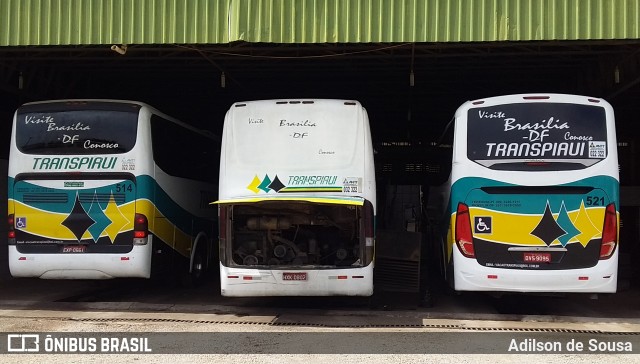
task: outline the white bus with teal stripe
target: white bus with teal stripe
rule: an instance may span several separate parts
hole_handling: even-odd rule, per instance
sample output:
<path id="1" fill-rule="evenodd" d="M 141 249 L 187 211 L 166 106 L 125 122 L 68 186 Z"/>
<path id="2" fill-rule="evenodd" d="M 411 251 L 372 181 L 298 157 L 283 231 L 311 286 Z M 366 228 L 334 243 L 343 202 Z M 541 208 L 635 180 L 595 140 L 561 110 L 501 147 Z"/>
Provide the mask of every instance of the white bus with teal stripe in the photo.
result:
<path id="1" fill-rule="evenodd" d="M 10 147 L 8 192 L 9 236 L 9 267 L 13 277 L 37 277 L 47 279 L 102 279 L 132 277 L 148 278 L 159 275 L 184 278 L 191 283 L 200 279 L 217 250 L 212 247 L 216 237 L 216 211 L 207 204 L 216 198 L 219 140 L 214 136 L 176 120 L 141 102 L 114 100 L 88 100 L 57 100 L 29 103 L 22 106 L 15 113 Z"/>
<path id="2" fill-rule="evenodd" d="M 561 292 L 611 293 L 617 290 L 619 243 L 619 177 L 614 113 L 610 104 L 599 98 L 575 95 L 542 93 L 499 96 L 466 102 L 456 111 L 449 199 L 441 241 L 443 269 L 451 286 L 458 291 Z"/>
<path id="3" fill-rule="evenodd" d="M 223 132 L 220 165 L 219 200 L 220 267 L 221 295 L 228 296 L 369 296 L 373 294 L 373 273 L 374 231 L 376 192 L 373 153 L 369 123 L 366 111 L 359 102 L 350 100 L 305 99 L 235 102 L 226 115 Z"/>

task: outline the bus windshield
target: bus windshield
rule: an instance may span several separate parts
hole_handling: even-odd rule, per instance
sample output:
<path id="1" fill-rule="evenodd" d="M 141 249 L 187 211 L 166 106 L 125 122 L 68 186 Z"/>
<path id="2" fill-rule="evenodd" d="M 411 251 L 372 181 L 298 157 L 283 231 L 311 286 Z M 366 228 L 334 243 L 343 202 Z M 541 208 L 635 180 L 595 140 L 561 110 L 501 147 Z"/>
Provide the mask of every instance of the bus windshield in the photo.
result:
<path id="1" fill-rule="evenodd" d="M 467 139 L 467 156 L 470 160 L 493 169 L 508 170 L 558 170 L 583 169 L 600 161 L 607 157 L 607 131 L 605 111 L 603 107 L 597 106 L 563 103 L 537 103 L 517 103 L 475 108 L 468 110 Z"/>
<path id="2" fill-rule="evenodd" d="M 136 141 L 137 121 L 137 109 L 127 110 L 83 109 L 68 111 L 27 110 L 17 115 L 16 124 L 16 147 L 25 154 L 85 155 L 94 154 L 110 154 L 123 153 L 132 149 Z"/>

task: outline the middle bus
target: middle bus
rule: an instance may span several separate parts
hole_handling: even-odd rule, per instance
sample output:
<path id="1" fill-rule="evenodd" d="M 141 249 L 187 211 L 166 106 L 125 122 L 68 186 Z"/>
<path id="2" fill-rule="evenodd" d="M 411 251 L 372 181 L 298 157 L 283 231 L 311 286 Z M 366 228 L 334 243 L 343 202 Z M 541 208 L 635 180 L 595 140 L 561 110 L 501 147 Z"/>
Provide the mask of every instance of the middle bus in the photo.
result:
<path id="1" fill-rule="evenodd" d="M 221 292 L 222 296 L 371 296 L 373 292 L 373 263 L 376 192 L 373 149 L 367 112 L 357 100 L 304 99 L 300 100 L 265 100 L 234 103 L 227 113 L 223 128 L 219 188 L 220 268 Z"/>

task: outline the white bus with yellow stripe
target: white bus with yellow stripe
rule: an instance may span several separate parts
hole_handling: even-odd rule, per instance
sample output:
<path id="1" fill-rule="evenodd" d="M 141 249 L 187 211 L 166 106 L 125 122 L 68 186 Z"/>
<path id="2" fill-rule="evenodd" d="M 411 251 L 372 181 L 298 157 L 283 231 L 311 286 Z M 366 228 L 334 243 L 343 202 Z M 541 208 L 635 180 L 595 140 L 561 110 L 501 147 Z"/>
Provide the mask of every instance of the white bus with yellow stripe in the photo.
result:
<path id="1" fill-rule="evenodd" d="M 220 165 L 219 196 L 219 230 L 221 295 L 226 296 L 368 296 L 373 294 L 373 264 L 376 193 L 372 141 L 367 113 L 359 102 L 350 100 L 296 99 L 238 102 L 232 105 L 226 116 L 223 131 Z"/>
<path id="2" fill-rule="evenodd" d="M 611 293 L 616 291 L 618 275 L 619 198 L 619 177 L 614 113 L 610 104 L 600 98 L 559 94 L 520 94 L 493 97 L 466 102 L 456 111 L 449 201 L 445 218 L 449 229 L 443 230 L 443 261 L 448 281 L 456 291 L 562 292 Z"/>
<path id="3" fill-rule="evenodd" d="M 148 278 L 160 272 L 199 280 L 214 252 L 216 211 L 207 203 L 217 195 L 217 157 L 219 141 L 209 133 L 202 132 L 176 120 L 143 103 L 131 101 L 107 100 L 54 100 L 25 104 L 16 110 L 11 139 L 8 180 L 9 246 L 9 268 L 13 277 L 36 277 L 48 279 L 100 279 L 134 277 Z"/>

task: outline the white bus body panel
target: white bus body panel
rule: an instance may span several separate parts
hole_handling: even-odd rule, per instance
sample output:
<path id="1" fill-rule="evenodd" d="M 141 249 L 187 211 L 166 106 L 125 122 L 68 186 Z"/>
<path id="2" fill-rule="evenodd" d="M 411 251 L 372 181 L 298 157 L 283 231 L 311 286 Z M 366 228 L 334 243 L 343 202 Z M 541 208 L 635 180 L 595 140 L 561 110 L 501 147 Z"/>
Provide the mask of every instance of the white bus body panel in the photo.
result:
<path id="1" fill-rule="evenodd" d="M 9 245 L 9 268 L 13 277 L 35 277 L 43 279 L 106 279 L 132 277 L 137 278 L 150 278 L 150 271 L 152 247 L 152 238 L 150 234 L 147 245 L 135 245 L 129 253 L 117 254 L 107 254 L 103 253 L 93 254 L 79 254 L 76 259 L 69 259 L 69 255 L 61 254 L 20 254 L 15 245 Z"/>
<path id="2" fill-rule="evenodd" d="M 233 276 L 238 278 L 227 278 L 221 280 L 221 295 L 227 297 L 287 296 L 371 296 L 373 292 L 373 286 L 362 283 L 373 280 L 373 264 L 359 268 L 337 269 L 278 270 L 262 269 L 232 268 L 220 264 L 220 277 L 226 277 Z M 283 281 L 281 272 L 299 272 L 307 272 L 307 281 Z"/>
<path id="3" fill-rule="evenodd" d="M 277 99 L 234 103 L 226 116 L 222 140 L 219 189 L 219 200 L 226 200 L 276 193 L 275 189 L 265 189 L 269 192 L 248 189 L 254 178 L 263 179 L 266 175 L 273 180 L 276 176 L 287 188 L 301 187 L 300 176 L 338 176 L 332 186 L 342 185 L 345 179 L 359 178 L 363 183 L 359 192 L 349 192 L 339 191 L 341 195 L 364 197 L 376 205 L 375 169 L 373 162 L 373 149 L 367 112 L 358 102 L 341 100 L 313 100 L 313 104 L 304 103 L 281 105 Z M 320 187 L 327 186 L 326 181 L 317 181 L 316 186 Z M 279 122 L 276 128 L 268 122 Z M 351 106 L 345 106 L 344 102 L 351 102 Z M 239 103 L 247 106 L 238 107 Z"/>
<path id="4" fill-rule="evenodd" d="M 617 288 L 617 281 L 618 251 L 609 259 L 599 261 L 596 266 L 584 269 L 535 271 L 512 269 L 499 269 L 482 266 L 473 259 L 465 258 L 455 246 L 453 252 L 454 264 L 465 259 L 465 264 L 458 264 L 458 268 L 454 269 L 455 291 L 483 291 L 492 292 L 496 291 L 515 292 L 535 292 L 539 293 L 550 292 L 585 293 L 615 293 Z"/>

